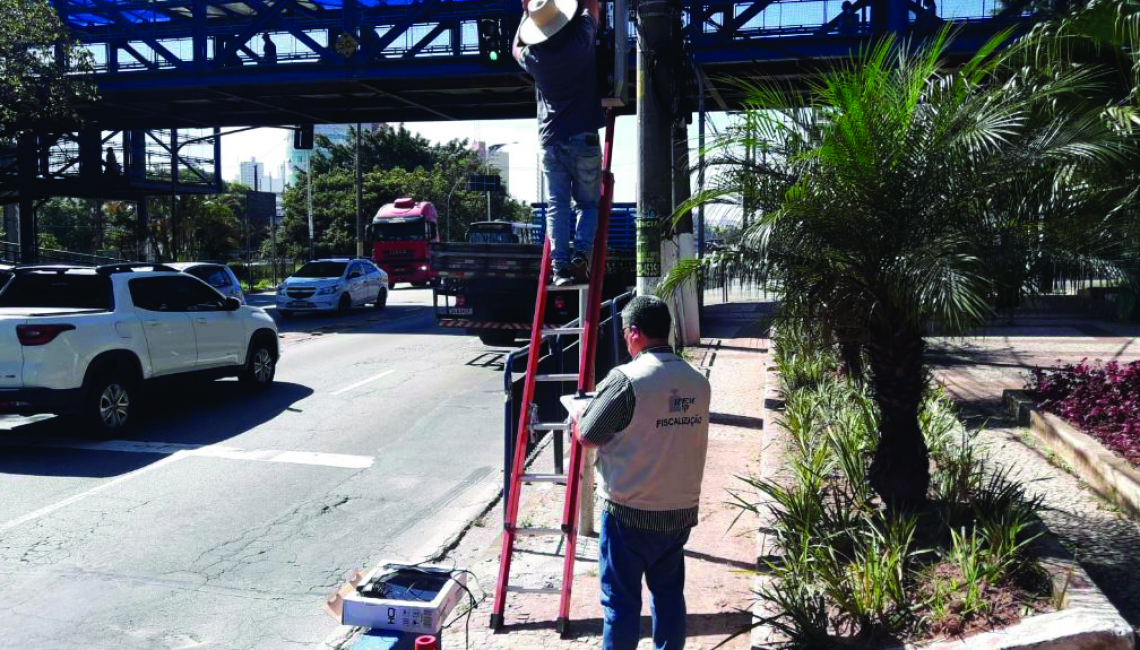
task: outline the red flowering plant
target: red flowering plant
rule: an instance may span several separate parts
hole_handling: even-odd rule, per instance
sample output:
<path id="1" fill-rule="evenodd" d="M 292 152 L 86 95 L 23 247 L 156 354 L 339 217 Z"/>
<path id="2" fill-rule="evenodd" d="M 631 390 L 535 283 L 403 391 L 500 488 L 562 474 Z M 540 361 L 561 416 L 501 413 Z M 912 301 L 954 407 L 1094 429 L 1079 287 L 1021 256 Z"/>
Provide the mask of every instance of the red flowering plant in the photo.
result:
<path id="1" fill-rule="evenodd" d="M 1026 387 L 1040 403 L 1044 410 L 1059 415 L 1093 436 L 1134 465 L 1140 466 L 1140 360 L 1122 365 L 1114 361 L 1104 364 L 1090 364 L 1086 358 L 1077 364 L 1067 364 L 1058 368 L 1048 369 L 1036 368 L 1032 371 Z"/>

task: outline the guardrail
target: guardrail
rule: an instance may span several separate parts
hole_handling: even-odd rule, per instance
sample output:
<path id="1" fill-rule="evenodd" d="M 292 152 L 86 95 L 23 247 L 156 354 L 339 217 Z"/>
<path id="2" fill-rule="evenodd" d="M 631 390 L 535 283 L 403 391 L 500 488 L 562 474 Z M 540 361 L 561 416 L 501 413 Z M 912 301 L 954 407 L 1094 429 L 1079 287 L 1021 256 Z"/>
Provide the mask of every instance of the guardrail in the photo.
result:
<path id="1" fill-rule="evenodd" d="M 504 363 L 504 476 L 503 499 L 509 498 L 511 473 L 519 416 L 518 405 L 521 400 L 521 386 L 516 386 L 524 377 L 522 372 L 516 379 L 515 364 L 526 360 L 531 351 L 529 344 L 509 353 Z M 601 378 L 620 363 L 625 352 L 622 344 L 620 310 L 636 293 L 629 291 L 602 303 L 601 339 L 598 351 L 608 350 L 609 354 L 599 354 L 595 360 L 595 376 Z M 560 374 L 577 371 L 579 339 L 577 335 L 557 335 L 547 338 L 548 352 L 539 358 L 539 374 Z M 561 410 L 560 400 L 563 382 L 543 382 L 536 384 L 534 404 L 548 419 Z M 555 473 L 564 473 L 564 439 L 560 432 L 555 432 L 553 441 Z M 528 457 L 539 440 L 534 438 L 528 446 Z M 576 319 L 564 326 L 575 327 L 581 320 Z M 539 420 L 532 417 L 532 422 L 553 420 Z"/>

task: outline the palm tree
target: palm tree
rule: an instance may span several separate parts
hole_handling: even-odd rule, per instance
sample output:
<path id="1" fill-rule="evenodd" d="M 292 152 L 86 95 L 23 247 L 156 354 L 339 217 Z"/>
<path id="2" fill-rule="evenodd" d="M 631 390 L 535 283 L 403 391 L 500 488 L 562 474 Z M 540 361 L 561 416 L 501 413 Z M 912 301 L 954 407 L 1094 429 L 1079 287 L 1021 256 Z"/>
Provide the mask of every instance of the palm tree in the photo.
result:
<path id="1" fill-rule="evenodd" d="M 929 482 L 928 456 L 917 414 L 927 383 L 923 362 L 925 337 L 933 333 L 962 333 L 985 321 L 996 294 L 1028 284 L 1032 268 L 1045 258 L 1111 269 L 1096 258 L 1097 243 L 1041 236 L 1048 224 L 1074 218 L 1094 204 L 1096 187 L 1085 181 L 1085 169 L 1120 160 L 1120 137 L 1093 113 L 1038 110 L 1056 96 L 1079 92 L 1093 80 L 1088 71 L 1067 71 L 1032 86 L 999 75 L 1007 55 L 998 52 L 1006 36 L 996 37 L 957 70 L 943 62 L 951 37 L 947 30 L 915 50 L 888 39 L 879 43 L 852 63 L 820 76 L 807 95 L 768 85 L 738 82 L 748 97 L 743 130 L 731 131 L 713 145 L 713 187 L 690 203 L 738 201 L 757 208 L 738 248 L 719 255 L 706 270 L 730 278 L 763 278 L 781 288 L 785 302 L 866 358 L 869 383 L 881 416 L 880 439 L 872 467 L 871 485 L 889 508 L 910 508 L 924 502 Z M 734 155 L 747 145 L 768 153 L 749 172 L 757 176 L 744 182 Z M 698 268 L 691 262 L 671 273 L 666 291 Z"/>

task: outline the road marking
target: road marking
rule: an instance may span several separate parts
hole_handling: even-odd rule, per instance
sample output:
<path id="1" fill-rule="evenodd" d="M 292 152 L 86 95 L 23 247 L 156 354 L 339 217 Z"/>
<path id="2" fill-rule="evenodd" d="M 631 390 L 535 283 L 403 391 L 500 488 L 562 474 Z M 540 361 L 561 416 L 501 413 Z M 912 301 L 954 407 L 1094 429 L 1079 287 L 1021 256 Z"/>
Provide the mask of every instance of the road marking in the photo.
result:
<path id="1" fill-rule="evenodd" d="M 169 456 L 147 466 L 133 471 L 89 490 L 9 521 L 0 526 L 0 532 L 4 532 L 18 526 L 44 516 L 138 476 L 142 474 L 176 462 L 186 457 L 185 452 L 177 452 Z"/>
<path id="2" fill-rule="evenodd" d="M 392 374 L 397 371 L 394 369 L 379 374 L 351 385 L 343 388 L 332 393 L 334 395 L 338 395 L 362 386 L 386 376 Z"/>
<path id="3" fill-rule="evenodd" d="M 54 442 L 50 441 L 25 444 L 4 441 L 0 446 L 74 449 L 136 453 L 170 454 L 164 458 L 86 491 L 4 523 L 0 525 L 0 533 L 47 515 L 141 475 L 189 457 L 204 457 L 319 466 L 348 469 L 366 469 L 372 466 L 374 461 L 373 457 L 315 452 L 268 450 L 246 450 L 218 445 L 200 446 L 174 443 L 144 442 L 113 440 L 100 442 Z"/>
<path id="4" fill-rule="evenodd" d="M 319 452 L 272 450 L 250 450 L 219 445 L 196 445 L 190 444 L 120 440 L 98 441 L 48 441 L 20 442 L 14 441 L 0 441 L 0 446 L 49 448 L 157 454 L 185 457 L 190 456 L 252 461 L 309 465 L 349 469 L 367 469 L 374 464 L 374 457 Z"/>

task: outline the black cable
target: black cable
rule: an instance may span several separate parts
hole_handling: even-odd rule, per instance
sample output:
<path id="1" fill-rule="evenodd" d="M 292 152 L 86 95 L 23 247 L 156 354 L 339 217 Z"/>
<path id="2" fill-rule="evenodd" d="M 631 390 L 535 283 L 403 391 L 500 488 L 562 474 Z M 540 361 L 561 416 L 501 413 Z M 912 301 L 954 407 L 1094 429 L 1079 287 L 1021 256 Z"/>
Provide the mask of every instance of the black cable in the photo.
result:
<path id="1" fill-rule="evenodd" d="M 463 615 L 455 617 L 451 622 L 441 625 L 441 630 L 450 628 L 461 618 L 465 618 L 465 640 L 464 644 L 465 650 L 470 650 L 470 621 L 480 601 L 467 585 L 457 579 L 456 575 L 469 575 L 482 595 L 486 595 L 475 573 L 467 569 L 459 569 L 453 563 L 451 568 L 430 569 L 421 567 L 430 562 L 429 558 L 413 564 L 407 565 L 398 565 L 401 569 L 414 570 L 427 575 L 445 573 L 467 594 L 470 604 L 468 611 Z"/>

